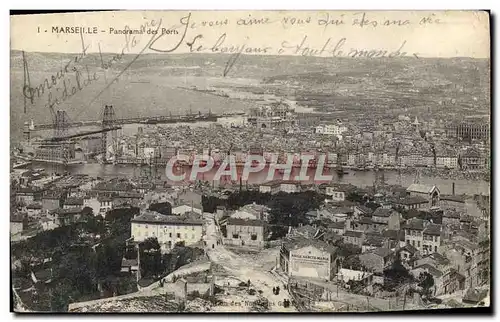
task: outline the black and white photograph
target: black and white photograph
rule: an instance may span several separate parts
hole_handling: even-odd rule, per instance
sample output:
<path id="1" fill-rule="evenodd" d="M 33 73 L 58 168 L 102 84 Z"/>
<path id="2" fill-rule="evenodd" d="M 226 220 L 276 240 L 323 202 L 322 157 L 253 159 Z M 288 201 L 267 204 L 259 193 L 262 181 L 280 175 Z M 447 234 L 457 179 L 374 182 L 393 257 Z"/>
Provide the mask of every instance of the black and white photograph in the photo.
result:
<path id="1" fill-rule="evenodd" d="M 165 10 L 161 11 L 107 11 L 19 14 L 10 14 L 10 268 L 11 310 L 16 313 L 334 313 L 453 311 L 487 312 L 491 310 L 492 250 L 491 199 L 491 112 L 490 11 L 320 11 Z"/>

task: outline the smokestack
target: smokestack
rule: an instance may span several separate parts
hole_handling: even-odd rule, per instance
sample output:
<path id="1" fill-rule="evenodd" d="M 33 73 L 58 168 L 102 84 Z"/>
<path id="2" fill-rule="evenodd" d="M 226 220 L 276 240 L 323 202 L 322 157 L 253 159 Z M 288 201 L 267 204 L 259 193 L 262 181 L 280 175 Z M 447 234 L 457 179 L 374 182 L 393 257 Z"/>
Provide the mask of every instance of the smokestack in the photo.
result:
<path id="1" fill-rule="evenodd" d="M 455 195 L 455 182 L 453 182 L 452 185 L 452 195 Z"/>

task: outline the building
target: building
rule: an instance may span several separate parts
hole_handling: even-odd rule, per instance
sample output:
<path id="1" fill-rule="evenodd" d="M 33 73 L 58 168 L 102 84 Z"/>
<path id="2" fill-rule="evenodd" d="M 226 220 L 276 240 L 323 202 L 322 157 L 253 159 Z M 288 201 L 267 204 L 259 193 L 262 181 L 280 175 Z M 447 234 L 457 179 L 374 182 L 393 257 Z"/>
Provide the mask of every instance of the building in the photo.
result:
<path id="1" fill-rule="evenodd" d="M 40 222 L 43 230 L 45 231 L 52 230 L 60 226 L 58 222 L 57 217 L 51 217 L 53 216 L 48 217 L 48 216 L 40 219 Z"/>
<path id="2" fill-rule="evenodd" d="M 349 287 L 348 284 L 351 281 L 359 282 L 365 285 L 370 285 L 375 282 L 374 279 L 373 273 L 367 272 L 366 271 L 354 270 L 345 268 L 341 268 L 337 274 L 337 279 L 346 285 L 346 287 Z"/>
<path id="3" fill-rule="evenodd" d="M 419 250 L 409 244 L 406 244 L 406 245 L 400 248 L 399 248 L 398 252 L 399 252 L 400 259 L 403 263 L 407 264 L 420 256 Z"/>
<path id="4" fill-rule="evenodd" d="M 310 225 L 302 225 L 304 226 L 294 227 L 290 227 L 286 237 L 289 238 L 300 238 L 313 239 L 319 235 L 321 230 L 317 228 Z"/>
<path id="5" fill-rule="evenodd" d="M 429 223 L 423 231 L 422 248 L 418 250 L 424 255 L 433 253 L 437 252 L 442 243 L 441 230 L 442 229 L 441 225 Z"/>
<path id="6" fill-rule="evenodd" d="M 63 205 L 63 209 L 78 208 L 83 208 L 84 204 L 83 198 L 79 198 L 71 197 L 73 198 L 68 198 L 64 201 Z"/>
<path id="7" fill-rule="evenodd" d="M 412 218 L 407 221 L 403 227 L 405 230 L 405 239 L 406 243 L 414 247 L 420 251 L 421 248 L 422 250 L 423 236 L 424 224 L 423 220 L 416 218 Z"/>
<path id="8" fill-rule="evenodd" d="M 20 188 L 16 190 L 15 195 L 15 201 L 22 204 L 27 205 L 37 201 L 41 193 L 41 192 L 34 189 L 30 187 L 25 187 L 27 188 Z"/>
<path id="9" fill-rule="evenodd" d="M 373 210 L 372 209 L 362 205 L 356 205 L 354 208 L 354 212 L 353 212 L 355 220 L 362 216 L 365 216 L 370 217 L 373 212 Z"/>
<path id="10" fill-rule="evenodd" d="M 19 235 L 22 233 L 24 225 L 24 219 L 22 215 L 20 214 L 12 214 L 10 217 L 10 232 L 11 236 Z"/>
<path id="11" fill-rule="evenodd" d="M 94 215 L 94 216 L 101 215 L 105 216 L 105 212 L 103 213 L 100 212 L 101 206 L 101 205 L 97 197 L 93 197 L 89 195 L 83 198 L 83 206 L 86 207 L 91 208 Z"/>
<path id="12" fill-rule="evenodd" d="M 136 273 L 139 269 L 138 259 L 128 259 L 122 258 L 121 271 L 123 273 Z"/>
<path id="13" fill-rule="evenodd" d="M 456 270 L 465 277 L 465 287 L 475 287 L 479 285 L 484 278 L 483 274 L 485 271 L 489 271 L 490 268 L 484 264 L 489 264 L 490 255 L 489 252 L 489 247 L 485 247 L 487 243 L 476 244 L 464 239 L 460 239 L 451 242 L 442 250 L 446 252 L 446 256 L 450 261 Z M 483 249 L 487 252 L 482 253 Z"/>
<path id="14" fill-rule="evenodd" d="M 325 194 L 330 197 L 331 200 L 335 202 L 341 202 L 345 201 L 348 195 L 355 187 L 349 184 L 335 184 L 331 185 L 327 185 L 325 188 Z"/>
<path id="15" fill-rule="evenodd" d="M 265 183 L 264 183 L 259 186 L 259 192 L 262 193 L 266 193 L 275 194 L 280 192 L 280 181 L 270 181 Z"/>
<path id="16" fill-rule="evenodd" d="M 427 207 L 429 203 L 427 199 L 421 196 L 416 196 L 410 197 L 406 197 L 396 202 L 396 206 L 398 206 L 406 210 L 415 209 L 425 208 Z"/>
<path id="17" fill-rule="evenodd" d="M 200 209 L 190 206 L 184 205 L 180 205 L 182 206 L 179 206 L 172 208 L 172 214 L 180 215 L 184 215 L 188 213 L 193 212 L 199 215 L 202 215 L 203 211 Z"/>
<path id="18" fill-rule="evenodd" d="M 337 272 L 337 248 L 322 241 L 302 238 L 285 239 L 282 244 L 279 257 L 280 267 L 289 277 L 296 276 L 319 279 L 329 281 L 335 277 Z"/>
<path id="19" fill-rule="evenodd" d="M 430 254 L 438 251 L 442 243 L 442 229 L 441 225 L 435 224 L 416 218 L 411 218 L 403 227 L 405 230 L 405 239 L 407 244 L 411 245 L 417 249 L 422 255 Z"/>
<path id="20" fill-rule="evenodd" d="M 438 154 L 436 157 L 436 167 L 439 168 L 457 169 L 458 167 L 458 157 L 455 156 L 443 155 Z"/>
<path id="21" fill-rule="evenodd" d="M 330 186 L 332 187 L 326 187 L 325 192 L 326 195 L 332 197 L 330 198 L 334 201 L 344 201 L 346 196 L 346 192 L 344 191 L 339 191 L 338 187 L 334 186 Z"/>
<path id="22" fill-rule="evenodd" d="M 280 192 L 291 193 L 297 193 L 301 191 L 301 185 L 299 182 L 291 181 L 285 181 L 280 184 Z"/>
<path id="23" fill-rule="evenodd" d="M 333 232 L 338 235 L 342 236 L 344 233 L 346 229 L 345 224 L 347 222 L 343 221 L 339 221 L 337 222 L 333 222 L 328 224 L 327 227 L 328 230 Z"/>
<path id="24" fill-rule="evenodd" d="M 36 142 L 34 152 L 36 160 L 54 162 L 64 163 L 74 161 L 76 160 L 75 142 L 67 141 L 62 142 Z"/>
<path id="25" fill-rule="evenodd" d="M 99 196 L 97 199 L 99 203 L 99 210 L 98 214 L 103 215 L 101 216 L 105 217 L 107 212 L 113 209 L 113 198 L 112 198 L 108 196 Z"/>
<path id="26" fill-rule="evenodd" d="M 466 207 L 466 201 L 465 196 L 461 195 L 441 195 L 440 198 L 440 203 L 441 207 L 448 208 L 454 208 L 460 210 L 464 210 Z"/>
<path id="27" fill-rule="evenodd" d="M 359 257 L 362 266 L 366 268 L 371 272 L 381 273 L 387 268 L 391 266 L 394 262 L 396 258 L 396 253 L 387 248 L 380 247 L 372 251 L 360 254 Z"/>
<path id="28" fill-rule="evenodd" d="M 140 215 L 131 220 L 131 231 L 132 237 L 135 242 L 141 242 L 149 238 L 157 238 L 163 252 L 172 249 L 176 243 L 182 242 L 186 245 L 191 245 L 196 244 L 202 241 L 203 233 L 203 220 L 192 216 L 165 216 L 153 211 L 143 210 Z"/>
<path id="29" fill-rule="evenodd" d="M 434 185 L 430 185 L 420 184 L 414 183 L 409 186 L 406 191 L 408 196 L 412 197 L 419 196 L 425 198 L 428 202 L 430 207 L 434 207 L 439 205 L 440 196 L 440 192 L 438 188 Z"/>
<path id="30" fill-rule="evenodd" d="M 258 128 L 259 129 L 286 129 L 291 127 L 296 124 L 296 118 L 293 110 L 284 104 L 280 103 L 276 103 L 266 106 L 262 106 L 250 109 L 249 114 L 247 120 L 249 124 Z"/>
<path id="31" fill-rule="evenodd" d="M 26 212 L 29 218 L 39 218 L 42 214 L 42 205 L 38 203 L 32 203 L 34 204 L 30 204 L 25 207 Z"/>
<path id="32" fill-rule="evenodd" d="M 365 240 L 363 241 L 362 248 L 362 253 L 369 252 L 381 247 L 384 247 L 385 243 L 385 239 L 380 233 L 376 232 L 374 233 L 366 233 L 365 236 Z"/>
<path id="33" fill-rule="evenodd" d="M 450 137 L 468 140 L 469 139 L 487 140 L 490 135 L 490 126 L 489 122 L 478 122 L 464 121 L 451 127 L 447 132 Z"/>
<path id="34" fill-rule="evenodd" d="M 485 169 L 487 162 L 487 161 L 481 154 L 477 149 L 471 148 L 467 150 L 462 154 L 461 159 L 462 168 L 466 170 L 481 170 Z"/>
<path id="35" fill-rule="evenodd" d="M 459 278 L 453 273 L 454 271 L 450 262 L 447 258 L 437 253 L 433 253 L 414 261 L 414 267 L 410 272 L 414 277 L 418 279 L 421 273 L 426 272 L 432 275 L 434 280 L 434 285 L 431 290 L 432 294 L 435 296 L 452 293 L 458 290 L 458 282 Z"/>
<path id="36" fill-rule="evenodd" d="M 443 213 L 442 220 L 442 224 L 449 227 L 452 226 L 460 226 L 460 220 L 461 216 L 459 212 L 452 210 L 445 210 Z"/>
<path id="37" fill-rule="evenodd" d="M 79 221 L 82 217 L 82 208 L 80 207 L 73 207 L 75 208 L 70 208 L 66 209 L 58 208 L 51 211 L 50 210 L 49 214 L 56 218 L 56 223 L 60 226 L 64 226 L 73 224 Z"/>
<path id="38" fill-rule="evenodd" d="M 267 206 L 261 205 L 259 205 L 254 202 L 255 203 L 244 205 L 246 206 L 241 207 L 230 215 L 231 218 L 244 219 L 251 219 L 262 220 L 267 221 L 269 215 L 268 211 L 270 210 Z"/>
<path id="39" fill-rule="evenodd" d="M 252 219 L 228 218 L 224 224 L 226 231 L 223 241 L 225 245 L 258 247 L 261 248 L 265 246 L 265 240 L 267 239 L 268 231 L 267 223 L 264 220 Z"/>
<path id="40" fill-rule="evenodd" d="M 400 221 L 402 217 L 401 214 L 393 209 L 387 209 L 382 207 L 378 207 L 373 213 L 371 218 L 373 223 L 379 223 L 386 224 L 388 229 L 393 230 L 399 230 L 400 228 Z"/>
<path id="41" fill-rule="evenodd" d="M 364 240 L 365 237 L 363 232 L 359 231 L 346 230 L 343 236 L 343 242 L 347 244 L 352 244 L 357 246 L 361 248 L 363 244 Z"/>
<path id="42" fill-rule="evenodd" d="M 63 206 L 63 198 L 62 193 L 53 191 L 48 191 L 41 197 L 42 203 L 42 208 L 45 210 L 52 210 Z"/>
<path id="43" fill-rule="evenodd" d="M 406 245 L 405 238 L 405 231 L 403 230 L 392 230 L 386 229 L 388 230 L 383 230 L 381 234 L 385 238 L 388 245 L 388 248 L 398 248 L 402 247 Z"/>
<path id="44" fill-rule="evenodd" d="M 337 124 L 333 124 L 319 125 L 315 127 L 315 133 L 319 134 L 340 136 L 341 135 L 348 130 L 346 126 L 345 126 L 340 122 Z"/>

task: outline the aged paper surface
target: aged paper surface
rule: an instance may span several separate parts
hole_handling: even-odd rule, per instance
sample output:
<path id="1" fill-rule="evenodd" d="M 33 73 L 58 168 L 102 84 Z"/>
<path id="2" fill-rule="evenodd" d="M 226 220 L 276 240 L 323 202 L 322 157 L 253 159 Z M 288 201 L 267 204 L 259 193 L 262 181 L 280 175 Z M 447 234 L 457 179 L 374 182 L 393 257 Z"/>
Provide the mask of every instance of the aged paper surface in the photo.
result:
<path id="1" fill-rule="evenodd" d="M 122 11 L 11 16 L 11 206 L 12 292 L 15 311 L 128 312 L 355 312 L 490 307 L 490 52 L 489 13 L 480 11 Z"/>

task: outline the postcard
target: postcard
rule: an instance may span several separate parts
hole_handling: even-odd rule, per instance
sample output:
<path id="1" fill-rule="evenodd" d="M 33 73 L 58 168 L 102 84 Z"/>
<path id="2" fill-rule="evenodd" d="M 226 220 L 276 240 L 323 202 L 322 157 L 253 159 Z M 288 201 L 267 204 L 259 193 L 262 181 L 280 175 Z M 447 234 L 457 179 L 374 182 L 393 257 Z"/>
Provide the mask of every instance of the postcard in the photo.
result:
<path id="1" fill-rule="evenodd" d="M 208 312 L 213 313 L 392 312 L 434 310 L 447 313 L 459 307 L 475 312 L 490 312 L 491 186 L 490 14 L 486 11 L 176 11 L 165 10 L 11 14 L 10 67 L 10 186 L 11 310 L 15 312 L 142 313 Z"/>

